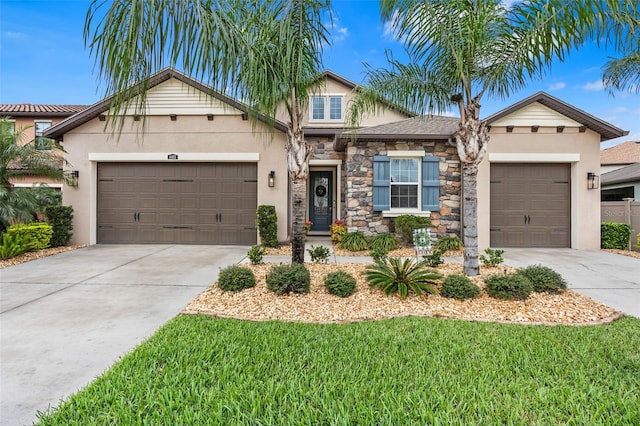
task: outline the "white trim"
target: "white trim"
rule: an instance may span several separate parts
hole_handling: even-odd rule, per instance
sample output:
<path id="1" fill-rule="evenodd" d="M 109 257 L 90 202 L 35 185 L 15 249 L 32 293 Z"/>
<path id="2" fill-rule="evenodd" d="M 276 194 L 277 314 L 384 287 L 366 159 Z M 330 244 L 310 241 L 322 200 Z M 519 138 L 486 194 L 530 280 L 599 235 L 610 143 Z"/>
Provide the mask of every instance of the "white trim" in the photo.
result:
<path id="1" fill-rule="evenodd" d="M 341 160 L 329 160 L 315 159 L 311 159 L 309 163 L 310 166 L 327 166 L 342 165 L 343 161 Z"/>
<path id="2" fill-rule="evenodd" d="M 98 162 L 89 162 L 90 172 L 90 179 L 89 186 L 90 184 L 89 197 L 90 208 L 89 229 L 89 244 L 93 245 L 97 244 L 97 191 L 98 181 L 97 170 Z"/>
<path id="3" fill-rule="evenodd" d="M 342 93 L 324 93 L 320 94 L 311 94 L 309 102 L 309 119 L 308 117 L 310 123 L 341 123 L 345 121 L 346 94 Z M 341 98 L 341 117 L 338 119 L 331 119 L 330 116 L 331 111 L 330 108 L 330 98 L 337 98 L 337 97 Z M 314 109 L 313 106 L 313 98 L 324 98 L 324 108 L 323 110 L 325 118 L 319 119 L 315 119 L 313 116 Z"/>
<path id="4" fill-rule="evenodd" d="M 186 153 L 176 152 L 167 152 L 163 153 L 89 153 L 88 156 L 89 161 L 96 162 L 259 162 L 259 153 L 206 153 L 190 152 Z M 174 154 L 178 156 L 178 160 L 168 159 L 168 156 Z"/>
<path id="5" fill-rule="evenodd" d="M 36 182 L 38 183 L 18 183 L 12 184 L 13 187 L 20 188 L 29 188 L 36 187 L 42 185 L 52 188 L 57 188 L 61 189 L 63 188 L 63 184 L 56 183 Z"/>
<path id="6" fill-rule="evenodd" d="M 415 150 L 411 151 L 387 151 L 387 156 L 392 157 L 422 157 L 426 155 L 426 154 L 424 150 Z"/>
<path id="7" fill-rule="evenodd" d="M 538 162 L 551 163 L 555 162 L 562 163 L 571 163 L 580 161 L 580 153 L 489 153 L 489 162 L 502 162 L 506 163 L 510 162 L 529 163 L 540 163 Z"/>
<path id="8" fill-rule="evenodd" d="M 402 215 L 411 214 L 416 216 L 425 217 L 430 217 L 432 211 L 422 211 L 418 209 L 394 209 L 392 210 L 382 211 L 383 217 L 388 217 L 393 218 L 398 217 Z"/>

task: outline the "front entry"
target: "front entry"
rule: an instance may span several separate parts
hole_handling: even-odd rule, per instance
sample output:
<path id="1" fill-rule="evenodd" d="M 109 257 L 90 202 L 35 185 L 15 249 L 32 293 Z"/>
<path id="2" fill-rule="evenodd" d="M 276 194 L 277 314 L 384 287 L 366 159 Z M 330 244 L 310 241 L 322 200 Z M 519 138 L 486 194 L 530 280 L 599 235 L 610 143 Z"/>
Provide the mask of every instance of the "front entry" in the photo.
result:
<path id="1" fill-rule="evenodd" d="M 329 232 L 333 216 L 333 175 L 331 171 L 310 171 L 310 178 L 309 205 L 309 219 L 313 224 L 310 231 L 323 232 Z"/>

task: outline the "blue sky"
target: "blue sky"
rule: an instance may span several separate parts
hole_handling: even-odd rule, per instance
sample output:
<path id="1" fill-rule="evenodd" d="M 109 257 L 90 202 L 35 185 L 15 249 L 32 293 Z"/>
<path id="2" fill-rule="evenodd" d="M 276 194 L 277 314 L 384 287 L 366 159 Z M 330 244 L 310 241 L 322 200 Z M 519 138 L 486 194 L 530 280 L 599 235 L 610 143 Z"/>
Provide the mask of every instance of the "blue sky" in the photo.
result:
<path id="1" fill-rule="evenodd" d="M 69 104 L 91 104 L 100 100 L 103 96 L 89 52 L 85 49 L 82 36 L 85 17 L 90 1 L 86 0 L 0 0 L 0 103 Z M 482 105 L 482 117 L 487 116 L 538 91 L 544 91 L 587 112 L 631 132 L 628 136 L 602 144 L 606 147 L 629 140 L 640 140 L 640 95 L 624 93 L 608 94 L 601 86 L 601 67 L 613 53 L 590 43 L 574 53 L 563 63 L 556 63 L 542 81 L 533 81 L 524 89 L 514 94 L 507 100 L 485 99 Z M 384 49 L 391 49 L 397 56 L 403 53 L 402 45 L 395 41 L 379 17 L 379 2 L 375 0 L 333 0 L 332 46 L 325 50 L 325 67 L 358 83 L 362 81 L 365 61 L 376 67 L 386 65 Z"/>

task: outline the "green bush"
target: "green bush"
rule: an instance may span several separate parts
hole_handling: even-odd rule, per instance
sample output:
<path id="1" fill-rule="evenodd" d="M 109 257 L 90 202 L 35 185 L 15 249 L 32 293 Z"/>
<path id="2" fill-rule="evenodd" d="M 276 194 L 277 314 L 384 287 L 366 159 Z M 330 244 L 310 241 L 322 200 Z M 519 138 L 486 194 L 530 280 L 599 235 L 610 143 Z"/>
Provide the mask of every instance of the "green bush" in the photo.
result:
<path id="1" fill-rule="evenodd" d="M 443 250 L 437 248 L 432 250 L 432 253 L 424 256 L 423 257 L 428 267 L 436 267 L 444 263 L 442 256 L 444 254 Z"/>
<path id="2" fill-rule="evenodd" d="M 458 237 L 451 237 L 447 236 L 439 239 L 436 244 L 436 248 L 441 249 L 445 252 L 449 250 L 455 251 L 462 250 L 463 246 L 462 240 Z"/>
<path id="3" fill-rule="evenodd" d="M 5 260 L 10 259 L 28 251 L 32 250 L 32 244 L 30 238 L 26 237 L 23 235 L 15 233 L 14 234 L 4 233 L 0 239 L 0 259 Z"/>
<path id="4" fill-rule="evenodd" d="M 526 276 L 519 273 L 512 273 L 514 274 L 498 275 L 492 275 L 486 278 L 485 279 L 487 293 L 494 298 L 508 300 L 526 300 L 533 291 L 533 286 Z"/>
<path id="5" fill-rule="evenodd" d="M 520 270 L 519 273 L 527 277 L 533 286 L 533 291 L 538 292 L 559 293 L 563 291 L 567 288 L 567 283 L 560 274 L 548 267 L 540 265 L 531 265 Z"/>
<path id="6" fill-rule="evenodd" d="M 368 250 L 369 246 L 368 240 L 362 231 L 356 231 L 354 232 L 349 232 L 343 235 L 340 243 L 342 248 L 349 251 L 359 251 Z"/>
<path id="7" fill-rule="evenodd" d="M 393 257 L 385 260 L 376 261 L 374 265 L 370 265 L 365 270 L 365 276 L 368 282 L 371 287 L 379 287 L 388 295 L 394 293 L 399 293 L 400 297 L 405 298 L 408 294 L 410 290 L 419 295 L 423 292 L 434 294 L 435 290 L 433 286 L 442 276 L 435 271 L 424 269 L 426 265 L 425 261 L 415 262 L 410 258 L 403 259 L 398 257 Z"/>
<path id="8" fill-rule="evenodd" d="M 316 263 L 327 263 L 330 254 L 330 250 L 326 247 L 322 246 L 315 247 L 311 244 L 311 248 L 306 250 L 309 254 L 312 261 Z"/>
<path id="9" fill-rule="evenodd" d="M 503 254 L 504 254 L 504 250 L 488 248 L 484 251 L 486 255 L 480 255 L 479 260 L 486 266 L 497 266 L 504 261 Z"/>
<path id="10" fill-rule="evenodd" d="M 415 229 L 426 228 L 431 228 L 431 222 L 429 218 L 419 216 L 411 215 L 401 215 L 394 219 L 394 224 L 396 233 L 398 233 L 407 244 L 413 244 L 413 232 Z"/>
<path id="11" fill-rule="evenodd" d="M 461 300 L 469 299 L 477 297 L 481 291 L 479 287 L 473 283 L 471 279 L 464 275 L 455 274 L 457 275 L 449 275 L 444 279 L 441 291 L 441 295 L 445 297 Z"/>
<path id="12" fill-rule="evenodd" d="M 7 231 L 7 234 L 16 234 L 21 236 L 25 240 L 29 240 L 31 243 L 31 250 L 40 250 L 49 247 L 50 241 L 53 234 L 53 227 L 47 223 L 37 222 L 28 224 L 19 224 L 10 226 Z"/>
<path id="13" fill-rule="evenodd" d="M 47 222 L 52 226 L 53 232 L 50 243 L 50 247 L 59 247 L 68 245 L 72 236 L 73 224 L 73 207 L 69 206 L 48 206 L 45 210 L 45 214 L 47 218 Z"/>
<path id="14" fill-rule="evenodd" d="M 266 253 L 266 250 L 260 246 L 256 245 L 250 248 L 247 255 L 251 263 L 251 264 L 255 265 L 263 263 L 263 258 Z"/>
<path id="15" fill-rule="evenodd" d="M 267 274 L 266 279 L 266 284 L 268 289 L 280 295 L 292 292 L 295 293 L 308 293 L 310 289 L 310 273 L 303 264 L 292 264 L 288 265 L 281 265 L 272 267 Z"/>
<path id="16" fill-rule="evenodd" d="M 341 297 L 349 297 L 354 293 L 356 286 L 356 279 L 350 274 L 343 271 L 336 271 L 328 274 L 325 278 L 324 283 L 329 293 Z"/>
<path id="17" fill-rule="evenodd" d="M 640 249 L 640 232 L 637 236 L 637 238 L 635 248 L 636 248 Z"/>
<path id="18" fill-rule="evenodd" d="M 370 249 L 370 255 L 374 260 L 375 261 L 379 260 L 383 260 L 387 257 L 389 252 L 384 248 L 382 247 L 374 247 Z"/>
<path id="19" fill-rule="evenodd" d="M 601 225 L 601 248 L 608 249 L 613 249 L 626 250 L 630 241 L 631 231 L 630 225 L 622 223 L 608 222 L 603 222 Z"/>
<path id="20" fill-rule="evenodd" d="M 381 249 L 386 250 L 387 253 L 397 248 L 397 241 L 394 235 L 387 233 L 382 233 L 373 236 L 369 239 L 369 243 L 370 249 Z"/>
<path id="21" fill-rule="evenodd" d="M 256 225 L 258 229 L 262 245 L 269 247 L 278 247 L 277 232 L 277 216 L 275 206 L 269 205 L 259 205 L 257 211 Z"/>
<path id="22" fill-rule="evenodd" d="M 252 270 L 247 267 L 232 265 L 222 269 L 221 268 L 218 278 L 218 287 L 225 291 L 239 291 L 248 288 L 254 287 L 256 283 L 254 274 L 253 274 Z"/>

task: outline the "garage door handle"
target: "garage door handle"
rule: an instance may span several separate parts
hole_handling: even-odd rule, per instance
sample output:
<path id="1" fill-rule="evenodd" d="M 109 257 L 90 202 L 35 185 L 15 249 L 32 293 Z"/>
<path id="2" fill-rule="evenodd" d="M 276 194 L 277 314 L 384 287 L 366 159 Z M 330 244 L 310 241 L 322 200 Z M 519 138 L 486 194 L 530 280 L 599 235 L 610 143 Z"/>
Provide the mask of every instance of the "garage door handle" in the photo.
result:
<path id="1" fill-rule="evenodd" d="M 529 225 L 531 222 L 531 217 L 529 216 L 527 216 L 528 222 Z"/>
<path id="2" fill-rule="evenodd" d="M 219 213 L 219 221 L 222 222 L 222 215 L 223 214 Z"/>

